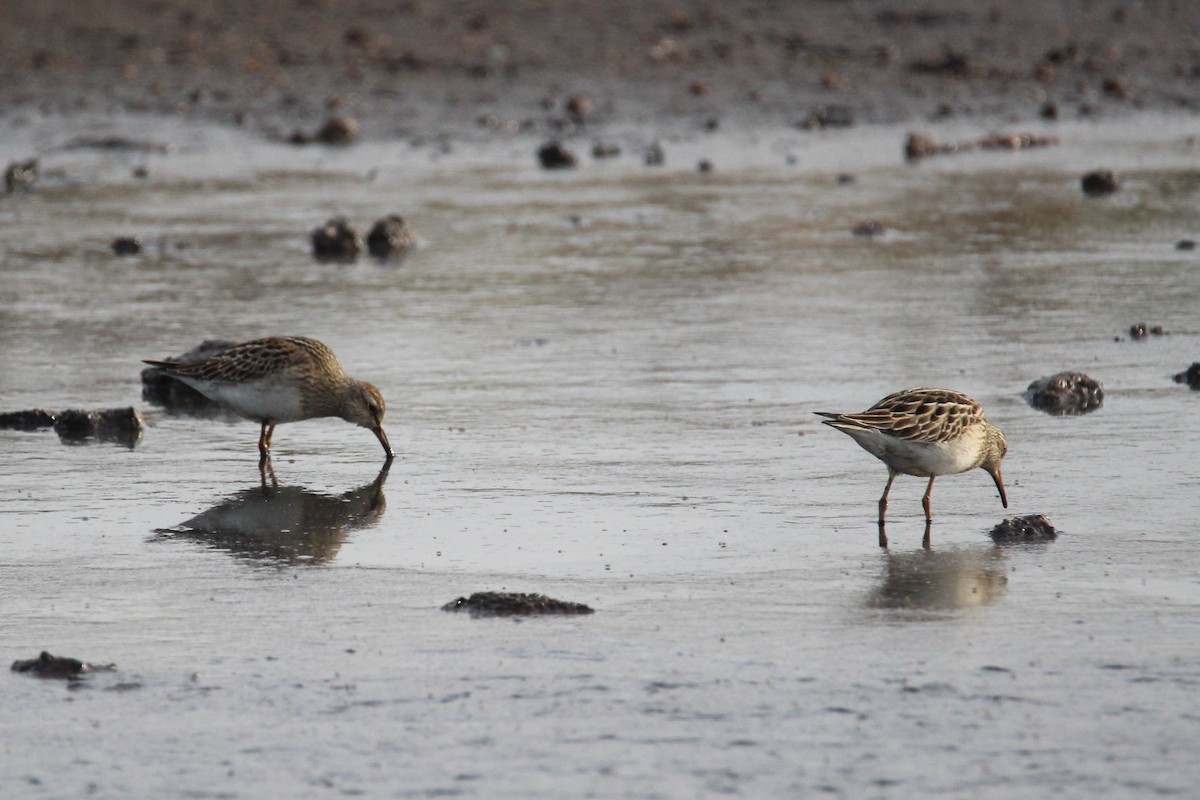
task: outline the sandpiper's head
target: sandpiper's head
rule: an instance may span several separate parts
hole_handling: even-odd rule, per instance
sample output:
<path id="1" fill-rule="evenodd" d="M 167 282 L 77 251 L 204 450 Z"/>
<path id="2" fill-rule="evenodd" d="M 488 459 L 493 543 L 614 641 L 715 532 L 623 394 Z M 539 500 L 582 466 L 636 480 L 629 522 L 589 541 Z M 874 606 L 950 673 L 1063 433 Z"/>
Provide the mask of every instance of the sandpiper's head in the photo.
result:
<path id="1" fill-rule="evenodd" d="M 369 429 L 374 433 L 383 447 L 388 460 L 391 460 L 394 456 L 382 424 L 386 408 L 382 394 L 374 385 L 364 382 L 353 382 L 349 387 L 347 401 L 344 406 L 342 416 L 348 421 Z"/>
<path id="2" fill-rule="evenodd" d="M 1006 494 L 1001 475 L 1001 462 L 1007 452 L 1007 444 L 1001 429 L 988 424 L 986 430 L 986 437 L 983 450 L 983 460 L 980 467 L 986 470 L 992 477 L 999 492 L 1003 507 L 1008 507 Z"/>

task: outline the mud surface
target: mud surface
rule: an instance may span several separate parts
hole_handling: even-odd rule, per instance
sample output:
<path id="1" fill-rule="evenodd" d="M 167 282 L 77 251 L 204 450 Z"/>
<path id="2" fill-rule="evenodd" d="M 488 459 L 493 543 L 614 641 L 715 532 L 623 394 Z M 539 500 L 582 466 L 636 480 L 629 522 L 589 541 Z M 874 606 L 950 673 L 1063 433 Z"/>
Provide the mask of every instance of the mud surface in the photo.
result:
<path id="1" fill-rule="evenodd" d="M 1192 706 L 1197 673 L 1196 395 L 1169 380 L 1200 351 L 1196 256 L 1173 245 L 1196 232 L 1195 127 L 1189 119 L 1149 117 L 1105 125 L 1053 123 L 1060 146 L 1019 152 L 975 151 L 905 164 L 906 126 L 775 132 L 731 128 L 665 141 L 666 164 L 647 168 L 641 148 L 549 173 L 533 157 L 541 136 L 454 151 L 367 141 L 334 152 L 169 118 L 80 117 L 13 128 L 0 141 L 0 161 L 40 136 L 169 142 L 167 151 L 81 148 L 43 156 L 38 186 L 0 201 L 4 229 L 0 390 L 6 409 L 135 407 L 148 421 L 140 446 L 46 447 L 46 431 L 1 430 L 0 646 L 13 661 L 44 649 L 118 661 L 122 675 L 93 674 L 84 693 L 7 673 L 0 795 L 29 797 L 365 793 L 497 797 L 875 796 L 1184 795 L 1200 782 Z M 381 386 L 397 461 L 382 475 L 373 437 L 336 419 L 284 425 L 277 433 L 273 469 L 259 473 L 255 424 L 177 415 L 141 400 L 141 364 L 207 339 L 308 333 L 331 344 L 350 373 Z M 1046 514 L 1059 533 L 1051 546 L 999 548 L 987 535 L 1003 519 L 990 480 L 980 471 L 938 482 L 930 551 L 922 549 L 924 480 L 901 476 L 892 487 L 888 551 L 877 548 L 876 502 L 887 471 L 819 426 L 813 410 L 863 407 L 897 387 L 950 385 L 980 400 L 1011 445 L 1004 466 L 1012 515 Z M 424 239 L 404 262 L 320 263 L 309 252 L 312 222 L 340 215 L 364 223 L 398 212 Z M 463 586 L 567 598 L 595 609 L 595 615 L 474 619 L 438 609 Z M 1104 407 L 1081 417 L 1048 417 L 1022 398 L 1031 376 L 1079 364 L 1106 387 Z M 1098 201 L 1082 196 L 1077 177 L 1101 159 L 1123 175 L 1122 192 Z M 1112 336 L 1149 315 L 1172 333 L 1135 344 Z M 143 254 L 118 258 L 107 247 L 116 229 L 142 237 Z M 970 141 L 979 129 L 951 123 L 929 129 L 937 141 Z M 852 236 L 861 220 L 881 220 L 884 236 Z"/>
<path id="2" fill-rule="evenodd" d="M 4 409 L 135 407 L 148 421 L 140 446 L 59 447 L 45 431 L 0 430 L 0 649 L 16 660 L 45 649 L 119 661 L 123 675 L 90 675 L 84 693 L 10 672 L 0 677 L 0 797 L 590 797 L 1187 796 L 1200 781 L 1195 731 L 1200 543 L 1193 530 L 1200 449 L 1195 395 L 1169 379 L 1200 352 L 1196 254 L 1175 244 L 1197 239 L 1196 121 L 1152 112 L 1194 108 L 1196 4 L 807 2 L 798 4 L 397 3 L 16 2 L 0 3 L 0 164 L 39 163 L 0 198 L 0 400 Z M 141 399 L 140 363 L 216 336 L 239 341 L 272 334 L 310 334 L 331 344 L 350 373 L 381 386 L 396 462 L 382 473 L 371 435 L 334 419 L 282 426 L 270 470 L 259 471 L 255 424 L 177 414 Z M 887 471 L 818 427 L 814 409 L 860 407 L 911 384 L 955 387 L 980 400 L 1011 445 L 1004 467 L 1012 515 L 1046 514 L 1059 532 L 1052 546 L 998 547 L 987 535 L 1003 520 L 983 472 L 938 483 L 931 550 L 923 550 L 922 480 L 899 477 L 890 495 L 889 551 L 876 547 L 875 503 Z M 395 213 L 421 233 L 405 260 L 316 261 L 310 231 L 341 216 L 361 226 Z M 472 619 L 438 609 L 464 587 L 572 598 L 595 615 Z M 1053 418 L 1021 397 L 1030 379 L 1070 365 L 1104 383 L 1105 406 L 1086 416 Z M 941 144 L 1027 132 L 1056 146 L 966 151 L 905 164 L 904 143 L 913 129 Z M 292 131 L 312 140 L 334 116 L 355 120 L 362 137 L 345 146 L 288 143 Z M 1151 315 L 1172 333 L 1135 346 L 1112 335 Z M 536 151 L 556 139 L 576 155 L 575 169 L 543 171 Z M 1100 167 L 1120 177 L 1120 192 L 1089 199 L 1079 177 Z M 115 255 L 114 238 L 137 238 L 137 254 Z"/>
<path id="3" fill-rule="evenodd" d="M 250 5 L 229 0 L 11 0 L 0 7 L 0 102 L 37 111 L 150 111 L 245 125 L 284 138 L 294 131 L 320 140 L 329 120 L 350 120 L 368 139 L 506 137 L 515 131 L 535 129 L 551 133 L 616 124 L 697 130 L 749 121 L 812 129 L 923 118 L 1016 116 L 1025 119 L 1123 116 L 1135 110 L 1195 110 L 1200 104 L 1196 88 L 1200 65 L 1192 33 L 1200 28 L 1200 7 L 1192 3 L 1101 1 L 928 2 L 916 5 L 898 0 L 718 3 L 710 0 L 585 2 L 402 2 L 385 6 L 368 0 L 271 0 Z"/>

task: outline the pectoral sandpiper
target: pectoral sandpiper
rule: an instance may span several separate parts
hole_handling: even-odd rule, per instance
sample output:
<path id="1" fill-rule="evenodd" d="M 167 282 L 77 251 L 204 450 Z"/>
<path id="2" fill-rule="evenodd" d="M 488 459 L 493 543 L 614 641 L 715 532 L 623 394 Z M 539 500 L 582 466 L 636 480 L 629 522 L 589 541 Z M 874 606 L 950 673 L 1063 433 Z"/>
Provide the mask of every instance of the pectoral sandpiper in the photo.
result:
<path id="1" fill-rule="evenodd" d="M 889 395 L 864 412 L 849 414 L 818 412 L 826 424 L 848 434 L 865 449 L 888 465 L 889 477 L 879 504 L 879 522 L 881 529 L 881 545 L 886 541 L 882 533 L 889 491 L 896 476 L 901 473 L 930 478 L 922 502 L 927 522 L 931 521 L 930 495 L 935 477 L 981 468 L 991 475 L 999 492 L 1002 505 L 1007 509 L 1007 498 L 1000 471 L 1001 462 L 1007 451 L 1006 441 L 1000 429 L 989 423 L 980 404 L 963 394 L 945 389 L 912 388 Z"/>
<path id="2" fill-rule="evenodd" d="M 390 461 L 394 456 L 382 424 L 385 411 L 384 398 L 373 384 L 349 378 L 328 346 L 312 338 L 290 336 L 264 338 L 233 346 L 199 361 L 183 363 L 148 360 L 144 362 L 160 369 L 243 416 L 262 423 L 258 447 L 262 458 L 267 459 L 274 429 L 277 424 L 321 417 L 335 416 L 369 429 L 375 434 Z"/>

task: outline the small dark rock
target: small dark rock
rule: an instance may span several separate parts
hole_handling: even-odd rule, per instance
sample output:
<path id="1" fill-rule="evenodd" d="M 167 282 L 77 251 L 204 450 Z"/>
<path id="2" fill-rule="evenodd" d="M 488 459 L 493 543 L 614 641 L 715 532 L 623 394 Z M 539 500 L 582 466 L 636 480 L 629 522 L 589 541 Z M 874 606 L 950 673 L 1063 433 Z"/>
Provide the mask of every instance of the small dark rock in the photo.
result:
<path id="1" fill-rule="evenodd" d="M 597 142 L 593 146 L 591 152 L 593 158 L 598 159 L 603 159 L 615 157 L 620 155 L 621 149 L 618 145 Z"/>
<path id="2" fill-rule="evenodd" d="M 975 71 L 975 67 L 969 55 L 963 52 L 951 50 L 946 50 L 941 58 L 915 61 L 910 64 L 910 68 L 913 72 L 954 77 L 967 77 Z"/>
<path id="3" fill-rule="evenodd" d="M 886 227 L 880 222 L 876 220 L 866 220 L 853 226 L 851 230 L 852 235 L 857 237 L 872 238 L 883 235 L 886 231 Z"/>
<path id="4" fill-rule="evenodd" d="M 375 222 L 367 236 L 367 248 L 371 255 L 380 258 L 401 258 L 417 245 L 417 238 L 413 230 L 402 216 L 391 214 Z"/>
<path id="5" fill-rule="evenodd" d="M 1189 239 L 1182 239 L 1177 242 L 1175 246 L 1178 251 L 1194 251 L 1197 247 L 1196 241 Z"/>
<path id="6" fill-rule="evenodd" d="M 660 143 L 654 142 L 646 151 L 644 155 L 644 164 L 647 166 L 662 166 L 665 162 L 665 153 Z"/>
<path id="7" fill-rule="evenodd" d="M 1200 390 L 1200 362 L 1194 362 L 1188 369 L 1173 376 L 1173 380 L 1177 383 L 1186 383 L 1190 388 Z"/>
<path id="8" fill-rule="evenodd" d="M 31 431 L 53 426 L 56 418 L 54 412 L 38 409 L 15 412 L 0 413 L 0 429 L 24 431 Z"/>
<path id="9" fill-rule="evenodd" d="M 9 163 L 5 171 L 5 190 L 10 194 L 19 191 L 27 191 L 31 190 L 38 176 L 38 158 L 22 162 L 15 161 Z"/>
<path id="10" fill-rule="evenodd" d="M 594 109 L 594 103 L 590 96 L 583 94 L 573 94 L 567 97 L 565 105 L 566 111 L 578 122 L 591 113 Z"/>
<path id="11" fill-rule="evenodd" d="M 700 173 L 709 173 L 713 171 L 714 165 L 712 161 L 706 158 L 699 160 L 697 168 Z"/>
<path id="12" fill-rule="evenodd" d="M 1052 101 L 1048 101 L 1042 105 L 1039 113 L 1042 119 L 1051 120 L 1057 120 L 1060 115 L 1058 105 Z"/>
<path id="13" fill-rule="evenodd" d="M 140 240 L 136 237 L 118 237 L 111 242 L 110 246 L 114 253 L 119 256 L 127 256 L 140 254 L 142 250 L 142 245 Z"/>
<path id="14" fill-rule="evenodd" d="M 1130 326 L 1129 334 L 1132 339 L 1137 340 L 1143 339 L 1150 335 L 1157 336 L 1167 335 L 1163 325 L 1157 325 L 1149 326 L 1144 322 L 1140 322 Z"/>
<path id="15" fill-rule="evenodd" d="M 566 148 L 561 142 L 552 141 L 543 145 L 537 152 L 539 162 L 544 169 L 565 169 L 574 168 L 577 163 L 576 155 Z"/>
<path id="16" fill-rule="evenodd" d="M 857 179 L 856 176 L 850 173 L 840 173 L 834 177 L 836 184 L 842 186 L 851 185 L 855 183 Z"/>
<path id="17" fill-rule="evenodd" d="M 473 617 L 484 616 L 570 615 L 581 615 L 594 613 L 591 608 L 583 604 L 558 600 L 539 594 L 496 592 L 477 592 L 468 597 L 460 597 L 441 607 L 446 611 L 468 611 Z"/>
<path id="18" fill-rule="evenodd" d="M 329 145 L 346 145 L 354 142 L 361 138 L 361 125 L 356 119 L 346 116 L 335 116 L 329 118 L 315 134 L 313 138 L 318 142 Z"/>
<path id="19" fill-rule="evenodd" d="M 1057 374 L 1039 379 L 1031 383 L 1025 393 L 1025 398 L 1032 407 L 1056 416 L 1085 414 L 1102 406 L 1104 394 L 1101 384 L 1087 375 L 1076 372 L 1065 371 Z"/>
<path id="20" fill-rule="evenodd" d="M 1097 170 L 1085 174 L 1081 180 L 1081 189 L 1088 197 L 1096 197 L 1111 194 L 1118 190 L 1118 182 L 1112 171 L 1106 170 Z"/>
<path id="21" fill-rule="evenodd" d="M 214 417 L 236 419 L 235 415 L 222 406 L 188 385 L 169 375 L 161 367 L 149 366 L 141 370 L 142 398 L 151 404 L 162 407 L 169 413 L 209 418 Z M 199 345 L 180 355 L 163 359 L 168 362 L 187 363 L 201 360 L 233 346 L 235 342 L 224 340 L 206 340 Z"/>
<path id="22" fill-rule="evenodd" d="M 131 407 L 99 410 L 66 410 L 57 415 L 53 428 L 64 443 L 77 444 L 93 438 L 99 441 L 121 444 L 132 449 L 141 440 L 144 428 L 144 421 L 140 413 Z"/>
<path id="23" fill-rule="evenodd" d="M 12 671 L 20 673 L 28 673 L 41 678 L 54 679 L 79 680 L 85 673 L 115 671 L 115 664 L 96 665 L 73 658 L 53 656 L 44 650 L 37 658 L 14 661 L 11 666 Z"/>
<path id="24" fill-rule="evenodd" d="M 1104 93 L 1110 97 L 1118 99 L 1127 99 L 1130 94 L 1128 83 L 1124 78 L 1118 77 L 1110 77 L 1102 80 L 1102 89 Z"/>
<path id="25" fill-rule="evenodd" d="M 313 230 L 311 237 L 314 257 L 322 260 L 351 262 L 363 251 L 363 240 L 357 229 L 344 218 L 339 217 L 329 220 L 321 227 Z"/>
<path id="26" fill-rule="evenodd" d="M 1022 516 L 1006 519 L 997 525 L 989 532 L 989 536 L 999 544 L 1043 542 L 1053 541 L 1057 536 L 1057 532 L 1053 525 L 1041 514 Z"/>

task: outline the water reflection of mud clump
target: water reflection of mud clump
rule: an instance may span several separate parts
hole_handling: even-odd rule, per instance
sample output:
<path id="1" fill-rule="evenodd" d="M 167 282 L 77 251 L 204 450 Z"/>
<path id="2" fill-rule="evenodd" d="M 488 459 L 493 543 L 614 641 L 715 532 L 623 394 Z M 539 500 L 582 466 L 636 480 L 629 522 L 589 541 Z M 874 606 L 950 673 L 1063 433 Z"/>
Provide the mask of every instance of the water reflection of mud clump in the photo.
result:
<path id="1" fill-rule="evenodd" d="M 368 250 L 372 256 L 382 259 L 400 259 L 417 245 L 417 237 L 412 228 L 404 218 L 394 213 L 375 222 L 369 233 L 366 241 Z"/>
<path id="2" fill-rule="evenodd" d="M 1065 371 L 1031 382 L 1025 393 L 1025 398 L 1032 407 L 1056 416 L 1085 414 L 1102 407 L 1104 395 L 1102 386 L 1099 382 L 1083 373 Z"/>
<path id="3" fill-rule="evenodd" d="M 866 605 L 870 608 L 947 611 L 990 604 L 1003 595 L 1007 586 L 1007 578 L 1004 573 L 1002 554 L 990 546 L 987 550 L 971 549 L 944 551 L 918 551 L 900 554 L 889 552 L 886 557 L 882 582 L 868 597 Z"/>
<path id="4" fill-rule="evenodd" d="M 67 410 L 56 415 L 53 428 L 63 442 L 71 444 L 83 443 L 90 439 L 120 444 L 131 449 L 139 443 L 142 437 L 145 425 L 141 414 L 131 407 L 100 410 Z"/>
<path id="5" fill-rule="evenodd" d="M 1186 383 L 1190 388 L 1200 390 L 1200 362 L 1194 362 L 1188 369 L 1173 376 L 1173 380 L 1177 383 Z"/>
<path id="6" fill-rule="evenodd" d="M 174 527 L 156 531 L 159 538 L 188 539 L 237 556 L 289 564 L 326 562 L 334 558 L 349 532 L 375 525 L 387 508 L 383 488 L 390 466 L 386 464 L 374 481 L 340 495 L 327 495 L 296 486 L 277 486 L 268 462 L 265 468 L 273 478 L 269 483 L 265 475 L 261 485 L 237 493 L 198 515 Z"/>
<path id="7" fill-rule="evenodd" d="M 1035 542 L 1046 542 L 1055 540 L 1058 532 L 1043 514 L 1022 516 L 1006 519 L 997 525 L 989 532 L 989 536 L 998 544 L 1028 543 Z"/>
<path id="8" fill-rule="evenodd" d="M 78 680 L 88 673 L 97 672 L 115 671 L 116 667 L 112 664 L 96 665 L 69 657 L 54 656 L 43 650 L 37 658 L 14 661 L 10 669 L 15 672 L 30 674 L 37 677 L 49 679 Z"/>
<path id="9" fill-rule="evenodd" d="M 559 600 L 538 594 L 495 592 L 478 592 L 466 597 L 460 597 L 441 607 L 446 611 L 468 611 L 472 617 L 489 616 L 573 615 L 584 615 L 594 613 L 593 609 L 584 604 Z"/>
<path id="10" fill-rule="evenodd" d="M 164 408 L 168 413 L 206 418 L 217 418 L 238 419 L 235 414 L 181 381 L 169 375 L 162 368 L 150 366 L 141 371 L 142 389 L 142 398 L 153 405 Z M 190 363 L 207 358 L 234 345 L 233 341 L 221 340 L 205 340 L 199 345 L 180 355 L 163 359 L 172 363 Z"/>

